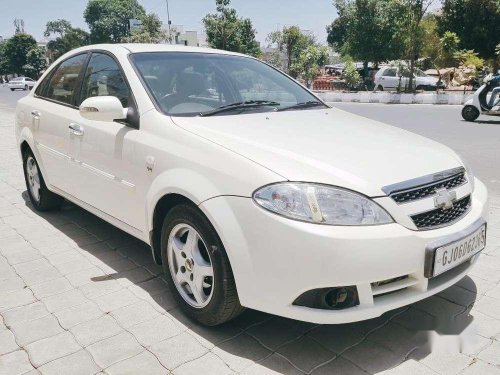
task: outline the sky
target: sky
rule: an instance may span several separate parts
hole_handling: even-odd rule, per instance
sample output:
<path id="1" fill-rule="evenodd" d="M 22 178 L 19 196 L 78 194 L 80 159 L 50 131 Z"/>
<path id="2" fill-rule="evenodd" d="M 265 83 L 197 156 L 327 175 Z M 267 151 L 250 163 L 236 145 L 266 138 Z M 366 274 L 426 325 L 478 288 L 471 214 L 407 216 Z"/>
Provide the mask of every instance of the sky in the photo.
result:
<path id="1" fill-rule="evenodd" d="M 240 16 L 251 18 L 254 27 L 257 31 L 257 40 L 264 44 L 267 34 L 286 25 L 296 25 L 305 30 L 311 30 L 317 37 L 319 42 L 326 43 L 326 34 L 325 27 L 332 22 L 336 15 L 332 0 L 232 0 L 231 6 L 235 8 Z M 0 36 L 7 38 L 14 34 L 13 19 L 18 18 L 24 19 L 25 31 L 31 34 L 38 40 L 43 38 L 46 21 L 62 18 L 71 22 L 73 26 L 88 29 L 82 16 L 88 0 L 1 0 L 0 21 Z M 173 25 L 184 25 L 185 30 L 194 30 L 201 31 L 202 27 L 201 19 L 208 13 L 215 11 L 215 0 L 169 0 L 170 15 Z M 138 0 L 148 12 L 156 12 L 165 24 L 167 19 L 166 0 Z"/>

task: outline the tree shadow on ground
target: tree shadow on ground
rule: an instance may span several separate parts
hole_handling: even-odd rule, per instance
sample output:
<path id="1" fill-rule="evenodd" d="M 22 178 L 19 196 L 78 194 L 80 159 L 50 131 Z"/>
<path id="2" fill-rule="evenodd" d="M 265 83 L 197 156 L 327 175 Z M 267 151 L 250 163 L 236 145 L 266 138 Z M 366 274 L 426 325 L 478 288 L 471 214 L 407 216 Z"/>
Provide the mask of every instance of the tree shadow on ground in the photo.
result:
<path id="1" fill-rule="evenodd" d="M 273 372 L 288 374 L 357 374 L 376 373 L 399 366 L 409 366 L 408 373 L 416 361 L 423 361 L 436 351 L 471 353 L 477 345 L 472 316 L 470 312 L 476 298 L 476 284 L 467 276 L 456 285 L 441 293 L 407 307 L 386 313 L 378 318 L 356 323 L 336 325 L 319 325 L 296 321 L 251 310 L 245 312 L 233 321 L 217 327 L 204 327 L 186 317 L 179 308 L 167 287 L 161 267 L 154 264 L 149 246 L 75 205 L 67 203 L 61 211 L 40 213 L 33 210 L 25 191 L 23 196 L 27 205 L 35 215 L 45 220 L 47 225 L 53 228 L 59 237 L 70 243 L 96 267 L 96 273 L 88 276 L 87 285 L 116 282 L 150 304 L 158 311 L 172 320 L 181 332 L 190 334 L 204 347 L 237 373 L 256 374 Z M 150 347 L 143 345 L 162 361 L 161 353 L 156 353 L 155 344 Z"/>

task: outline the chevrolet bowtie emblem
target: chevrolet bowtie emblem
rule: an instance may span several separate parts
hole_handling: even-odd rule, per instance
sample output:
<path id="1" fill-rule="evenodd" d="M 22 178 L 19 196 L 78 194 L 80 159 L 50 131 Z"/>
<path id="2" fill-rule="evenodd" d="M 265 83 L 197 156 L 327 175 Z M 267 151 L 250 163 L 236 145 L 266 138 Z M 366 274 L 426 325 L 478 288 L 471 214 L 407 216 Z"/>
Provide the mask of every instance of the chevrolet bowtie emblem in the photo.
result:
<path id="1" fill-rule="evenodd" d="M 450 209 L 454 207 L 453 203 L 456 201 L 456 192 L 452 191 L 448 191 L 447 189 L 443 188 L 441 189 L 436 189 L 436 194 L 434 197 L 434 203 L 436 208 L 441 208 L 445 210 L 446 210 Z"/>

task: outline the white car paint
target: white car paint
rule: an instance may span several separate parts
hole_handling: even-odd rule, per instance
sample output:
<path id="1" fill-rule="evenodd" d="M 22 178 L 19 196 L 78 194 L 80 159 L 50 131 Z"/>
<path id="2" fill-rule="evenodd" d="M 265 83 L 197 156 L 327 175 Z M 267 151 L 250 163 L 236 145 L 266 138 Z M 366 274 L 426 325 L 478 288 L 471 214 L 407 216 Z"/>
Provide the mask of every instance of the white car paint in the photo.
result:
<path id="1" fill-rule="evenodd" d="M 9 81 L 7 85 L 11 90 L 15 90 L 19 89 L 24 90 L 32 89 L 34 86 L 36 82 L 30 78 L 26 77 L 17 77 L 19 78 L 14 78 Z"/>
<path id="2" fill-rule="evenodd" d="M 400 84 L 403 90 L 409 83 L 409 77 L 401 73 L 399 68 L 391 66 L 387 66 L 382 68 L 374 75 L 374 84 L 376 89 L 389 90 L 396 90 Z M 436 89 L 439 80 L 438 78 L 426 75 L 421 70 L 417 69 L 416 72 L 419 73 L 415 75 L 413 84 L 415 88 Z"/>
<path id="3" fill-rule="evenodd" d="M 49 189 L 61 195 L 150 245 L 154 210 L 158 201 L 167 194 L 183 195 L 197 205 L 209 219 L 224 243 L 235 277 L 239 298 L 243 306 L 296 319 L 319 323 L 339 323 L 367 319 L 434 294 L 458 281 L 469 271 L 474 259 L 436 278 L 425 277 L 426 248 L 439 241 L 452 242 L 461 234 L 487 219 L 487 192 L 485 186 L 475 178 L 475 190 L 470 181 L 454 189 L 458 199 L 471 195 L 472 204 L 469 212 L 450 225 L 430 230 L 417 230 L 409 215 L 435 209 L 433 197 L 399 205 L 385 193 L 382 187 L 464 166 L 459 157 L 451 149 L 420 136 L 336 109 L 320 109 L 206 117 L 168 117 L 157 109 L 129 60 L 130 53 L 153 51 L 180 51 L 197 53 L 238 55 L 223 51 L 175 46 L 134 44 L 130 45 L 104 45 L 83 47 L 61 57 L 58 61 L 88 50 L 104 50 L 114 55 L 127 78 L 135 99 L 140 119 L 139 129 L 118 122 L 91 119 L 75 108 L 38 98 L 35 90 L 19 101 L 16 116 L 16 138 L 20 147 L 25 141 L 33 151 Z M 296 221 L 272 213 L 259 207 L 252 199 L 252 193 L 265 185 L 285 181 L 302 181 L 343 187 L 370 197 L 392 216 L 394 223 L 374 226 L 335 226 Z M 309 289 L 355 285 L 359 295 L 359 305 L 345 310 L 326 310 L 294 305 L 292 301 Z M 408 275 L 406 288 L 377 298 L 372 283 Z M 68 129 L 71 124 L 79 125 L 84 134 L 78 135 Z M 52 70 L 48 69 L 39 82 Z"/>

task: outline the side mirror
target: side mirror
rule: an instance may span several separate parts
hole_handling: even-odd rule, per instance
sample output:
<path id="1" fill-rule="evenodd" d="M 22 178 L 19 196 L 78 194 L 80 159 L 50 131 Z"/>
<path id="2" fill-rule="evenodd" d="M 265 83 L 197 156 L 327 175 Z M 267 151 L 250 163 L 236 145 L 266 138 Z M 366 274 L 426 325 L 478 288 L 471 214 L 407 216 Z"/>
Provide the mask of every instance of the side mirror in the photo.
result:
<path id="1" fill-rule="evenodd" d="M 100 121 L 126 120 L 128 108 L 124 108 L 118 98 L 113 96 L 97 96 L 88 98 L 82 102 L 79 108 L 79 111 L 82 117 L 89 120 Z"/>

